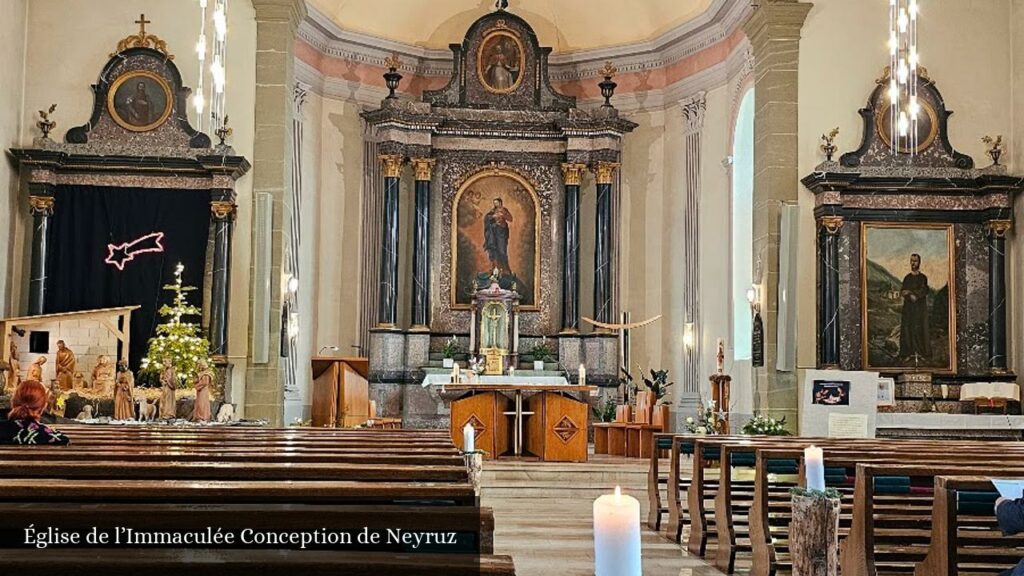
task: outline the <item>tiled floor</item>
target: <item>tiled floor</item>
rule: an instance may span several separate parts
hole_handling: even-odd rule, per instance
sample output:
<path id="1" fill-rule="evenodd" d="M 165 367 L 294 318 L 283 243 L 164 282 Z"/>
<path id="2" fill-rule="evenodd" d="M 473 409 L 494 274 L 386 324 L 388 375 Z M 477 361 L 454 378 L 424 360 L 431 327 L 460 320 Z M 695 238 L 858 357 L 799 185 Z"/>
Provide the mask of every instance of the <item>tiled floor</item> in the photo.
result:
<path id="1" fill-rule="evenodd" d="M 592 504 L 597 495 L 611 492 L 616 484 L 622 486 L 623 492 L 637 497 L 641 503 L 641 517 L 646 519 L 646 461 L 594 456 L 588 464 L 553 464 L 513 461 L 485 462 L 482 489 L 482 504 L 495 509 L 495 552 L 514 556 L 518 576 L 593 576 Z M 701 560 L 689 557 L 681 547 L 644 526 L 642 530 L 644 576 L 721 576 L 721 572 Z"/>

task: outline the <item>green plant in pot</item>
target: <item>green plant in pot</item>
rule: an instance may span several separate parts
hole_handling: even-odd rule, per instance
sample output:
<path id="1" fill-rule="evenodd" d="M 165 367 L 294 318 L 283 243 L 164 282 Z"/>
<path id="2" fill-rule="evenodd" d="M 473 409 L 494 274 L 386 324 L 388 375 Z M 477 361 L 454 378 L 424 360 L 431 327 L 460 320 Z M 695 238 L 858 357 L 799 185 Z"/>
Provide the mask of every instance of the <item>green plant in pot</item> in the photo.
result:
<path id="1" fill-rule="evenodd" d="M 531 355 L 533 359 L 534 369 L 536 371 L 541 371 L 545 369 L 545 362 L 551 361 L 552 355 L 552 349 L 550 343 L 545 336 L 535 342 L 531 350 Z"/>
<path id="2" fill-rule="evenodd" d="M 605 398 L 603 402 L 600 402 L 591 409 L 596 422 L 612 422 L 615 420 L 617 401 L 613 394 Z"/>
<path id="3" fill-rule="evenodd" d="M 669 414 L 669 407 L 666 399 L 669 390 L 675 383 L 668 380 L 669 374 L 667 370 L 659 370 L 649 369 L 649 377 L 643 374 L 642 378 L 645 388 L 651 392 L 655 398 L 654 408 L 652 416 L 652 424 L 656 426 L 660 426 L 664 427 L 668 420 Z"/>
<path id="4" fill-rule="evenodd" d="M 459 343 L 456 336 L 452 335 L 449 339 L 446 340 L 442 348 L 443 360 L 443 367 L 448 368 L 452 368 L 454 364 L 454 358 L 460 351 Z"/>

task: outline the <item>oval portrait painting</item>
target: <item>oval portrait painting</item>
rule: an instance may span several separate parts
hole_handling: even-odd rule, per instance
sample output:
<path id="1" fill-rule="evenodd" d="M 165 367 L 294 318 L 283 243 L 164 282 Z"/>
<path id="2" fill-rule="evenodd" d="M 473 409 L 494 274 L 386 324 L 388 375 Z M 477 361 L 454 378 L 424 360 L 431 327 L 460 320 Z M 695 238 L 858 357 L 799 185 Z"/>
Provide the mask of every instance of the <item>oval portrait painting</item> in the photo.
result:
<path id="1" fill-rule="evenodd" d="M 475 290 L 489 286 L 492 277 L 496 275 L 501 288 L 516 290 L 520 296 L 520 304 L 525 308 L 532 308 L 536 306 L 539 261 L 538 222 L 539 207 L 537 197 L 529 183 L 515 173 L 489 170 L 471 178 L 464 184 L 454 199 L 452 235 L 452 307 L 469 307 Z"/>
<path id="2" fill-rule="evenodd" d="M 172 110 L 173 102 L 170 87 L 162 77 L 149 71 L 134 71 L 121 75 L 108 90 L 107 109 L 116 123 L 128 130 L 135 132 L 144 132 L 156 129 L 168 119 Z"/>
<path id="3" fill-rule="evenodd" d="M 482 40 L 477 55 L 477 69 L 478 77 L 484 88 L 491 92 L 501 94 L 512 92 L 521 84 L 524 72 L 525 56 L 522 44 L 514 34 L 505 30 L 498 30 L 490 33 Z"/>

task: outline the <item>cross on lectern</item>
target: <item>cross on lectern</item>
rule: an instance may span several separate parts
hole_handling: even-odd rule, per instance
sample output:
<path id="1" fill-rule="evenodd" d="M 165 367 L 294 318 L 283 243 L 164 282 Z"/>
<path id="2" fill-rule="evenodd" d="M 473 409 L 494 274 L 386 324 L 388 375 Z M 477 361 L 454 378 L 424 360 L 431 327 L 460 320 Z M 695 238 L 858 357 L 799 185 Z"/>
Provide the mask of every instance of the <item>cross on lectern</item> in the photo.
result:
<path id="1" fill-rule="evenodd" d="M 146 24 L 152 23 L 152 21 L 146 20 L 144 13 L 140 15 L 140 19 L 134 22 L 140 25 L 140 36 L 145 36 L 146 32 L 145 28 Z"/>

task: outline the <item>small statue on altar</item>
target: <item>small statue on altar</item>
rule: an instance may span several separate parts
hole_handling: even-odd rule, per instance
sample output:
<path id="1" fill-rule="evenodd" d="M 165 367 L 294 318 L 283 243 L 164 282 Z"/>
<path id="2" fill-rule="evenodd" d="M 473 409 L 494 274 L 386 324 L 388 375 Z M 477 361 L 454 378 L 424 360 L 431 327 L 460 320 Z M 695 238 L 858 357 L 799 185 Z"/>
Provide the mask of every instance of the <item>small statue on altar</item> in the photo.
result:
<path id="1" fill-rule="evenodd" d="M 162 362 L 163 368 L 160 374 L 161 389 L 160 408 L 160 419 L 176 419 L 176 407 L 175 392 L 178 384 L 178 380 L 170 357 L 165 357 Z"/>
<path id="2" fill-rule="evenodd" d="M 116 377 L 115 368 L 107 355 L 100 355 L 97 360 L 97 364 L 94 368 L 92 374 L 92 389 L 98 394 L 105 396 L 113 391 Z"/>
<path id="3" fill-rule="evenodd" d="M 122 360 L 118 365 L 118 370 L 114 392 L 114 420 L 134 420 L 134 403 L 133 399 L 134 391 L 134 375 L 128 367 L 127 362 Z"/>
<path id="4" fill-rule="evenodd" d="M 48 396 L 47 411 L 54 415 L 64 415 L 62 414 L 58 414 L 58 402 L 62 392 L 61 388 L 57 380 L 53 379 L 48 387 Z"/>
<path id="5" fill-rule="evenodd" d="M 57 345 L 56 364 L 56 369 L 57 381 L 61 390 L 66 391 L 72 389 L 73 377 L 77 363 L 75 353 L 69 348 L 68 348 L 63 340 L 58 340 Z"/>
<path id="6" fill-rule="evenodd" d="M 38 356 L 34 362 L 29 367 L 26 379 L 29 380 L 33 380 L 43 383 L 43 366 L 47 360 L 46 356 Z"/>
<path id="7" fill-rule="evenodd" d="M 195 397 L 192 421 L 197 422 L 207 422 L 211 420 L 212 415 L 210 394 L 214 376 L 213 372 L 209 369 L 206 361 L 200 360 L 197 365 L 198 371 L 194 385 L 196 395 Z"/>

